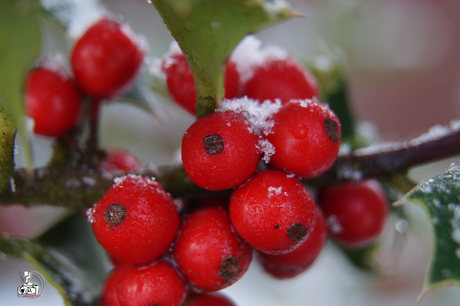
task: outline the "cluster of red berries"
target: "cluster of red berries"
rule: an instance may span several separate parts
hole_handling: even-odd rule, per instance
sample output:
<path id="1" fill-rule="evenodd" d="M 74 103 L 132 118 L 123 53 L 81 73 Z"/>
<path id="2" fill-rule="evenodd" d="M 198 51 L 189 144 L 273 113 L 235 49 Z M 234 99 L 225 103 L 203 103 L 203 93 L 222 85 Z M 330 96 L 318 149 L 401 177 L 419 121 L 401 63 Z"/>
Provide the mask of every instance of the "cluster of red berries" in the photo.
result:
<path id="1" fill-rule="evenodd" d="M 320 175 L 332 165 L 338 154 L 340 143 L 340 123 L 334 113 L 325 105 L 317 101 L 317 86 L 312 76 L 290 57 L 270 58 L 259 65 L 253 65 L 251 75 L 242 80 L 231 60 L 227 68 L 225 85 L 227 98 L 216 112 L 198 119 L 185 133 L 182 142 L 182 158 L 185 171 L 192 181 L 201 187 L 210 190 L 232 189 L 230 198 L 199 198 L 193 207 L 184 206 L 181 217 L 178 207 L 168 193 L 153 179 L 129 175 L 118 179 L 109 191 L 89 212 L 95 236 L 111 256 L 116 267 L 108 277 L 102 295 L 102 305 L 235 305 L 214 292 L 230 286 L 242 277 L 251 263 L 254 251 L 266 272 L 279 279 L 292 278 L 307 270 L 319 255 L 328 236 L 344 247 L 359 248 L 369 244 L 381 233 L 388 209 L 384 192 L 376 181 L 367 181 L 331 187 L 317 192 L 317 202 L 300 180 Z M 193 78 L 182 54 L 176 53 L 162 63 L 172 97 L 190 112 L 194 112 L 194 93 Z M 261 159 L 268 164 L 261 170 Z"/>
<path id="2" fill-rule="evenodd" d="M 111 19 L 103 18 L 90 27 L 75 43 L 70 56 L 71 70 L 67 68 L 64 59 L 54 57 L 45 59 L 39 66 L 29 73 L 26 84 L 26 114 L 35 120 L 34 132 L 41 135 L 53 137 L 60 136 L 76 127 L 80 122 L 82 110 L 82 98 L 83 94 L 90 96 L 93 101 L 104 99 L 114 98 L 124 92 L 131 84 L 137 75 L 143 62 L 145 52 L 140 45 L 137 38 L 126 23 L 121 23 Z"/>

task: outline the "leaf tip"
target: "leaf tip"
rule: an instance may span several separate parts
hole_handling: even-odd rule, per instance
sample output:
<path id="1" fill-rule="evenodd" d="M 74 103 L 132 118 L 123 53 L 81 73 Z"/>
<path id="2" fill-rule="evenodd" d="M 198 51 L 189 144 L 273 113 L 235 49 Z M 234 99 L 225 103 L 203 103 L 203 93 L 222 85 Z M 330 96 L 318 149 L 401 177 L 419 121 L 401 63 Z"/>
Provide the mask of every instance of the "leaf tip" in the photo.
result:
<path id="1" fill-rule="evenodd" d="M 424 288 L 417 298 L 416 302 L 418 305 L 422 303 L 428 294 L 429 293 L 429 289 L 428 288 Z"/>

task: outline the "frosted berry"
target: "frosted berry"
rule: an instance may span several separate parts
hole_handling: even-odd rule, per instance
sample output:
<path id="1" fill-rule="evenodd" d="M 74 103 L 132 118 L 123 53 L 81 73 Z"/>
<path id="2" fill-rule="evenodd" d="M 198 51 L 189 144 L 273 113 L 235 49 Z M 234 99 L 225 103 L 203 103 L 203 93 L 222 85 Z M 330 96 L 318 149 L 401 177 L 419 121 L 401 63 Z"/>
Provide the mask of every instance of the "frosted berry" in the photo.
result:
<path id="1" fill-rule="evenodd" d="M 29 117 L 33 118 L 35 122 L 34 131 L 36 134 L 53 137 L 60 136 L 73 128 L 77 125 L 80 118 L 81 110 L 81 96 L 73 80 L 63 71 L 57 71 L 43 67 L 39 67 L 29 73 L 26 83 L 26 112 Z"/>
<path id="2" fill-rule="evenodd" d="M 164 191 L 158 183 L 146 178 L 128 176 L 114 184 L 100 201 L 95 204 L 91 215 L 93 231 L 100 244 L 112 255 L 118 259 L 133 264 L 145 264 L 154 260 L 167 250 L 178 232 L 180 223 L 178 211 L 170 195 Z"/>
<path id="3" fill-rule="evenodd" d="M 118 22 L 104 18 L 99 21 L 89 28 L 76 43 L 71 54 L 71 63 L 77 82 L 88 95 L 99 98 L 111 98 L 120 94 L 129 87 L 139 72 L 144 56 L 144 52 L 141 47 L 134 34 L 127 24 Z"/>
<path id="4" fill-rule="evenodd" d="M 207 291 L 216 291 L 227 287 L 239 280 L 247 270 L 252 259 L 252 248 L 235 234 L 231 227 L 227 211 L 219 207 L 206 207 L 198 210 L 188 215 L 183 221 L 181 231 L 175 243 L 173 251 L 173 258 L 185 276 L 194 287 L 200 290 Z"/>
<path id="5" fill-rule="evenodd" d="M 141 267 L 131 267 L 122 275 L 118 288 L 118 295 L 121 306 L 149 306 L 153 305 L 170 306 L 181 306 L 186 297 L 186 283 L 170 263 L 163 261 L 156 261 L 150 265 Z"/>
<path id="6" fill-rule="evenodd" d="M 327 170 L 334 162 L 338 155 L 340 147 L 340 137 L 341 129 L 339 120 L 335 115 L 327 106 L 320 103 L 315 100 L 304 100 L 300 101 L 292 101 L 282 106 L 272 117 L 274 125 L 267 139 L 275 148 L 275 152 L 270 159 L 270 165 L 283 170 L 294 173 L 302 178 L 308 178 L 316 176 Z"/>
<path id="7" fill-rule="evenodd" d="M 111 271 L 106 278 L 101 294 L 101 306 L 119 306 L 121 305 L 119 301 L 118 294 L 118 285 L 122 276 L 129 268 L 126 264 L 116 268 Z"/>
<path id="8" fill-rule="evenodd" d="M 128 152 L 123 150 L 110 148 L 106 150 L 106 154 L 105 158 L 100 161 L 99 167 L 103 170 L 109 173 L 119 171 L 127 172 L 134 171 L 139 169 L 141 165 L 138 159 L 133 155 Z"/>
<path id="9" fill-rule="evenodd" d="M 276 59 L 270 58 L 260 65 L 256 67 L 252 76 L 245 84 L 242 94 L 259 101 L 280 99 L 282 103 L 286 103 L 293 99 L 311 99 L 318 96 L 318 88 L 317 83 L 313 75 L 308 71 L 301 67 L 302 66 L 291 57 L 287 57 L 282 59 Z"/>
<path id="10" fill-rule="evenodd" d="M 221 293 L 216 292 L 208 293 L 201 293 L 191 292 L 187 297 L 185 302 L 183 306 L 235 306 L 237 305 L 226 296 Z"/>
<path id="11" fill-rule="evenodd" d="M 175 53 L 163 61 L 162 70 L 166 77 L 166 82 L 169 92 L 176 103 L 177 103 L 194 116 L 196 111 L 196 91 L 193 78 L 192 73 L 183 54 L 181 53 Z M 236 68 L 236 64 L 232 61 L 227 62 L 224 84 L 225 94 L 225 98 L 230 99 L 236 97 L 239 89 L 239 74 Z"/>
<path id="12" fill-rule="evenodd" d="M 282 254 L 293 250 L 301 244 L 308 236 L 312 230 L 316 221 L 315 204 L 308 190 L 297 180 L 283 171 L 273 170 L 265 170 L 256 174 L 247 182 L 235 190 L 231 196 L 229 210 L 230 218 L 235 231 L 245 240 L 257 250 L 271 254 Z"/>
<path id="13" fill-rule="evenodd" d="M 388 203 L 384 191 L 377 181 L 372 180 L 367 181 L 348 183 L 338 186 L 329 187 L 322 193 L 319 200 L 326 219 L 326 223 L 331 237 L 335 241 L 341 245 L 352 248 L 358 248 L 366 246 L 375 240 L 380 234 L 383 228 L 388 212 Z"/>
<path id="14" fill-rule="evenodd" d="M 182 139 L 182 159 L 185 171 L 192 181 L 196 183 L 200 187 L 211 190 L 221 190 L 236 187 L 246 181 L 254 173 L 258 166 L 260 155 L 257 145 L 258 139 L 251 130 L 249 124 L 240 116 L 231 111 L 218 112 L 200 118 L 188 128 Z"/>
<path id="15" fill-rule="evenodd" d="M 320 254 L 326 241 L 327 235 L 327 230 L 324 218 L 320 210 L 316 209 L 316 223 L 310 234 L 302 244 L 297 248 L 289 253 L 278 255 L 273 255 L 261 252 L 257 252 L 258 258 L 266 272 L 279 279 L 285 279 L 297 276 L 308 269 Z"/>

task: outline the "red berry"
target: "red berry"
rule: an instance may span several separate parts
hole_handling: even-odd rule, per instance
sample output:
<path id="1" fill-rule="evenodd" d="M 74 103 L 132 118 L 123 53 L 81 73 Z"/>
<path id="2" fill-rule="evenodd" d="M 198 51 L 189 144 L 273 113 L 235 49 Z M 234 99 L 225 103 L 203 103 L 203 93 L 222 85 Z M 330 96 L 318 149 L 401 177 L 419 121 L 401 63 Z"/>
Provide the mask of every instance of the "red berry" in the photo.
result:
<path id="1" fill-rule="evenodd" d="M 55 137 L 60 136 L 75 127 L 80 119 L 81 109 L 81 98 L 80 94 L 71 78 L 61 71 L 55 71 L 45 67 L 41 67 L 29 73 L 26 85 L 26 114 L 35 120 L 34 132 L 41 135 Z"/>
<path id="2" fill-rule="evenodd" d="M 296 248 L 308 237 L 314 226 L 316 218 L 315 213 L 315 204 L 309 192 L 300 182 L 283 171 L 273 170 L 265 170 L 256 174 L 246 183 L 234 191 L 231 196 L 229 210 L 231 221 L 237 233 L 252 246 L 260 251 L 272 254 L 280 254 L 289 252 Z"/>
<path id="3" fill-rule="evenodd" d="M 253 75 L 246 83 L 243 90 L 243 94 L 249 97 L 260 101 L 280 99 L 282 103 L 286 103 L 293 99 L 311 99 L 318 96 L 318 88 L 317 83 L 313 75 L 305 69 L 291 57 L 281 59 L 269 59 L 260 66 L 256 67 Z"/>
<path id="4" fill-rule="evenodd" d="M 103 170 L 109 173 L 119 171 L 127 172 L 134 171 L 139 169 L 141 165 L 135 156 L 126 151 L 118 149 L 111 149 L 106 149 L 106 155 L 104 159 L 100 163 L 99 167 Z"/>
<path id="5" fill-rule="evenodd" d="M 272 131 L 267 137 L 268 141 L 275 147 L 275 153 L 271 156 L 270 163 L 271 166 L 291 172 L 303 178 L 308 178 L 316 176 L 327 170 L 333 163 L 337 157 L 340 146 L 340 137 L 341 129 L 339 120 L 335 115 L 327 106 L 313 100 L 306 100 L 304 101 L 292 101 L 282 106 L 272 117 L 274 124 Z"/>
<path id="6" fill-rule="evenodd" d="M 236 306 L 236 304 L 232 302 L 229 298 L 222 294 L 217 292 L 207 293 L 197 293 L 193 292 L 187 296 L 186 300 L 184 305 L 189 306 Z"/>
<path id="7" fill-rule="evenodd" d="M 175 260 L 184 275 L 195 288 L 206 291 L 216 291 L 227 287 L 231 285 L 241 278 L 248 268 L 252 258 L 252 248 L 245 242 L 238 237 L 232 230 L 228 214 L 223 208 L 215 207 L 209 207 L 200 209 L 190 214 L 184 219 L 181 231 L 174 245 L 173 254 Z"/>
<path id="8" fill-rule="evenodd" d="M 140 178 L 132 176 L 128 176 L 113 185 L 100 201 L 94 205 L 91 215 L 93 230 L 99 243 L 112 255 L 118 259 L 133 264 L 145 264 L 154 260 L 167 250 L 174 240 L 180 225 L 180 221 L 177 209 L 170 195 L 163 190 L 159 184 L 146 178 Z"/>
<path id="9" fill-rule="evenodd" d="M 71 54 L 71 63 L 77 81 L 83 90 L 91 96 L 99 98 L 111 98 L 120 94 L 133 82 L 139 71 L 143 61 L 144 53 L 135 40 L 134 35 L 127 24 L 121 24 L 113 20 L 106 19 L 102 19 L 88 29 L 76 43 Z"/>
<path id="10" fill-rule="evenodd" d="M 101 306 L 119 306 L 121 305 L 119 301 L 118 294 L 118 285 L 121 278 L 130 266 L 124 265 L 116 268 L 111 271 L 105 280 L 101 295 Z"/>
<path id="11" fill-rule="evenodd" d="M 246 181 L 254 173 L 258 166 L 260 155 L 257 145 L 259 140 L 251 130 L 249 124 L 240 116 L 231 111 L 219 112 L 202 117 L 190 126 L 184 135 L 182 141 L 182 158 L 185 171 L 192 181 L 196 183 L 200 187 L 212 190 L 221 190 L 235 187 Z"/>
<path id="12" fill-rule="evenodd" d="M 266 272 L 279 279 L 283 279 L 292 278 L 300 274 L 309 268 L 319 255 L 324 246 L 327 236 L 327 230 L 324 218 L 320 210 L 316 209 L 316 223 L 310 234 L 302 244 L 297 248 L 289 253 L 278 255 L 273 255 L 261 252 L 258 252 L 258 258 Z"/>
<path id="13" fill-rule="evenodd" d="M 130 264 L 126 262 L 115 257 L 109 253 L 108 256 L 109 254 L 109 259 L 112 264 L 117 268 L 127 265 L 131 265 Z"/>
<path id="14" fill-rule="evenodd" d="M 176 53 L 162 63 L 162 70 L 166 76 L 166 84 L 173 99 L 186 110 L 194 116 L 196 112 L 196 93 L 193 76 L 191 71 L 183 54 L 181 53 Z M 236 68 L 236 64 L 232 61 L 229 61 L 226 68 L 224 84 L 225 94 L 225 98 L 230 99 L 236 97 L 239 89 L 239 74 Z"/>
<path id="15" fill-rule="evenodd" d="M 330 187 L 323 192 L 320 197 L 320 203 L 326 219 L 326 223 L 331 237 L 338 243 L 346 247 L 355 248 L 363 247 L 374 241 L 380 234 L 383 228 L 388 212 L 388 203 L 384 191 L 377 181 L 373 180 L 358 182 L 348 183 L 338 186 Z"/>
<path id="16" fill-rule="evenodd" d="M 170 263 L 163 261 L 158 261 L 148 266 L 138 267 L 130 267 L 121 278 L 118 288 L 119 299 L 121 306 L 149 306 L 153 305 L 170 306 L 181 306 L 186 297 L 186 283 L 181 277 Z"/>

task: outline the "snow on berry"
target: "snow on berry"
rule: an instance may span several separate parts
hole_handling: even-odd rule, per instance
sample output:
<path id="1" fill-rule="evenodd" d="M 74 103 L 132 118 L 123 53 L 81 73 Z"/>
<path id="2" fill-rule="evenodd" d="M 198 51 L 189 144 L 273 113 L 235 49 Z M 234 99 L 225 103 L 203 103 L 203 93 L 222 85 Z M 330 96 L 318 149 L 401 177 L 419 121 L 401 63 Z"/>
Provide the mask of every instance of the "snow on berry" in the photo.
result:
<path id="1" fill-rule="evenodd" d="M 211 190 L 220 190 L 237 187 L 251 177 L 258 167 L 260 157 L 260 153 L 258 147 L 258 138 L 250 129 L 249 125 L 244 118 L 232 111 L 218 112 L 200 118 L 188 128 L 182 139 L 182 158 L 185 171 L 192 181 L 196 183 L 200 187 Z"/>
<path id="2" fill-rule="evenodd" d="M 341 129 L 339 121 L 335 114 L 324 104 L 322 104 L 315 99 L 311 100 L 292 100 L 288 103 L 284 104 L 271 118 L 274 122 L 272 132 L 265 137 L 274 146 L 275 151 L 270 160 L 270 165 L 279 169 L 294 173 L 302 178 L 308 178 L 316 176 L 327 170 L 333 163 L 337 157 L 340 147 L 340 137 Z"/>

